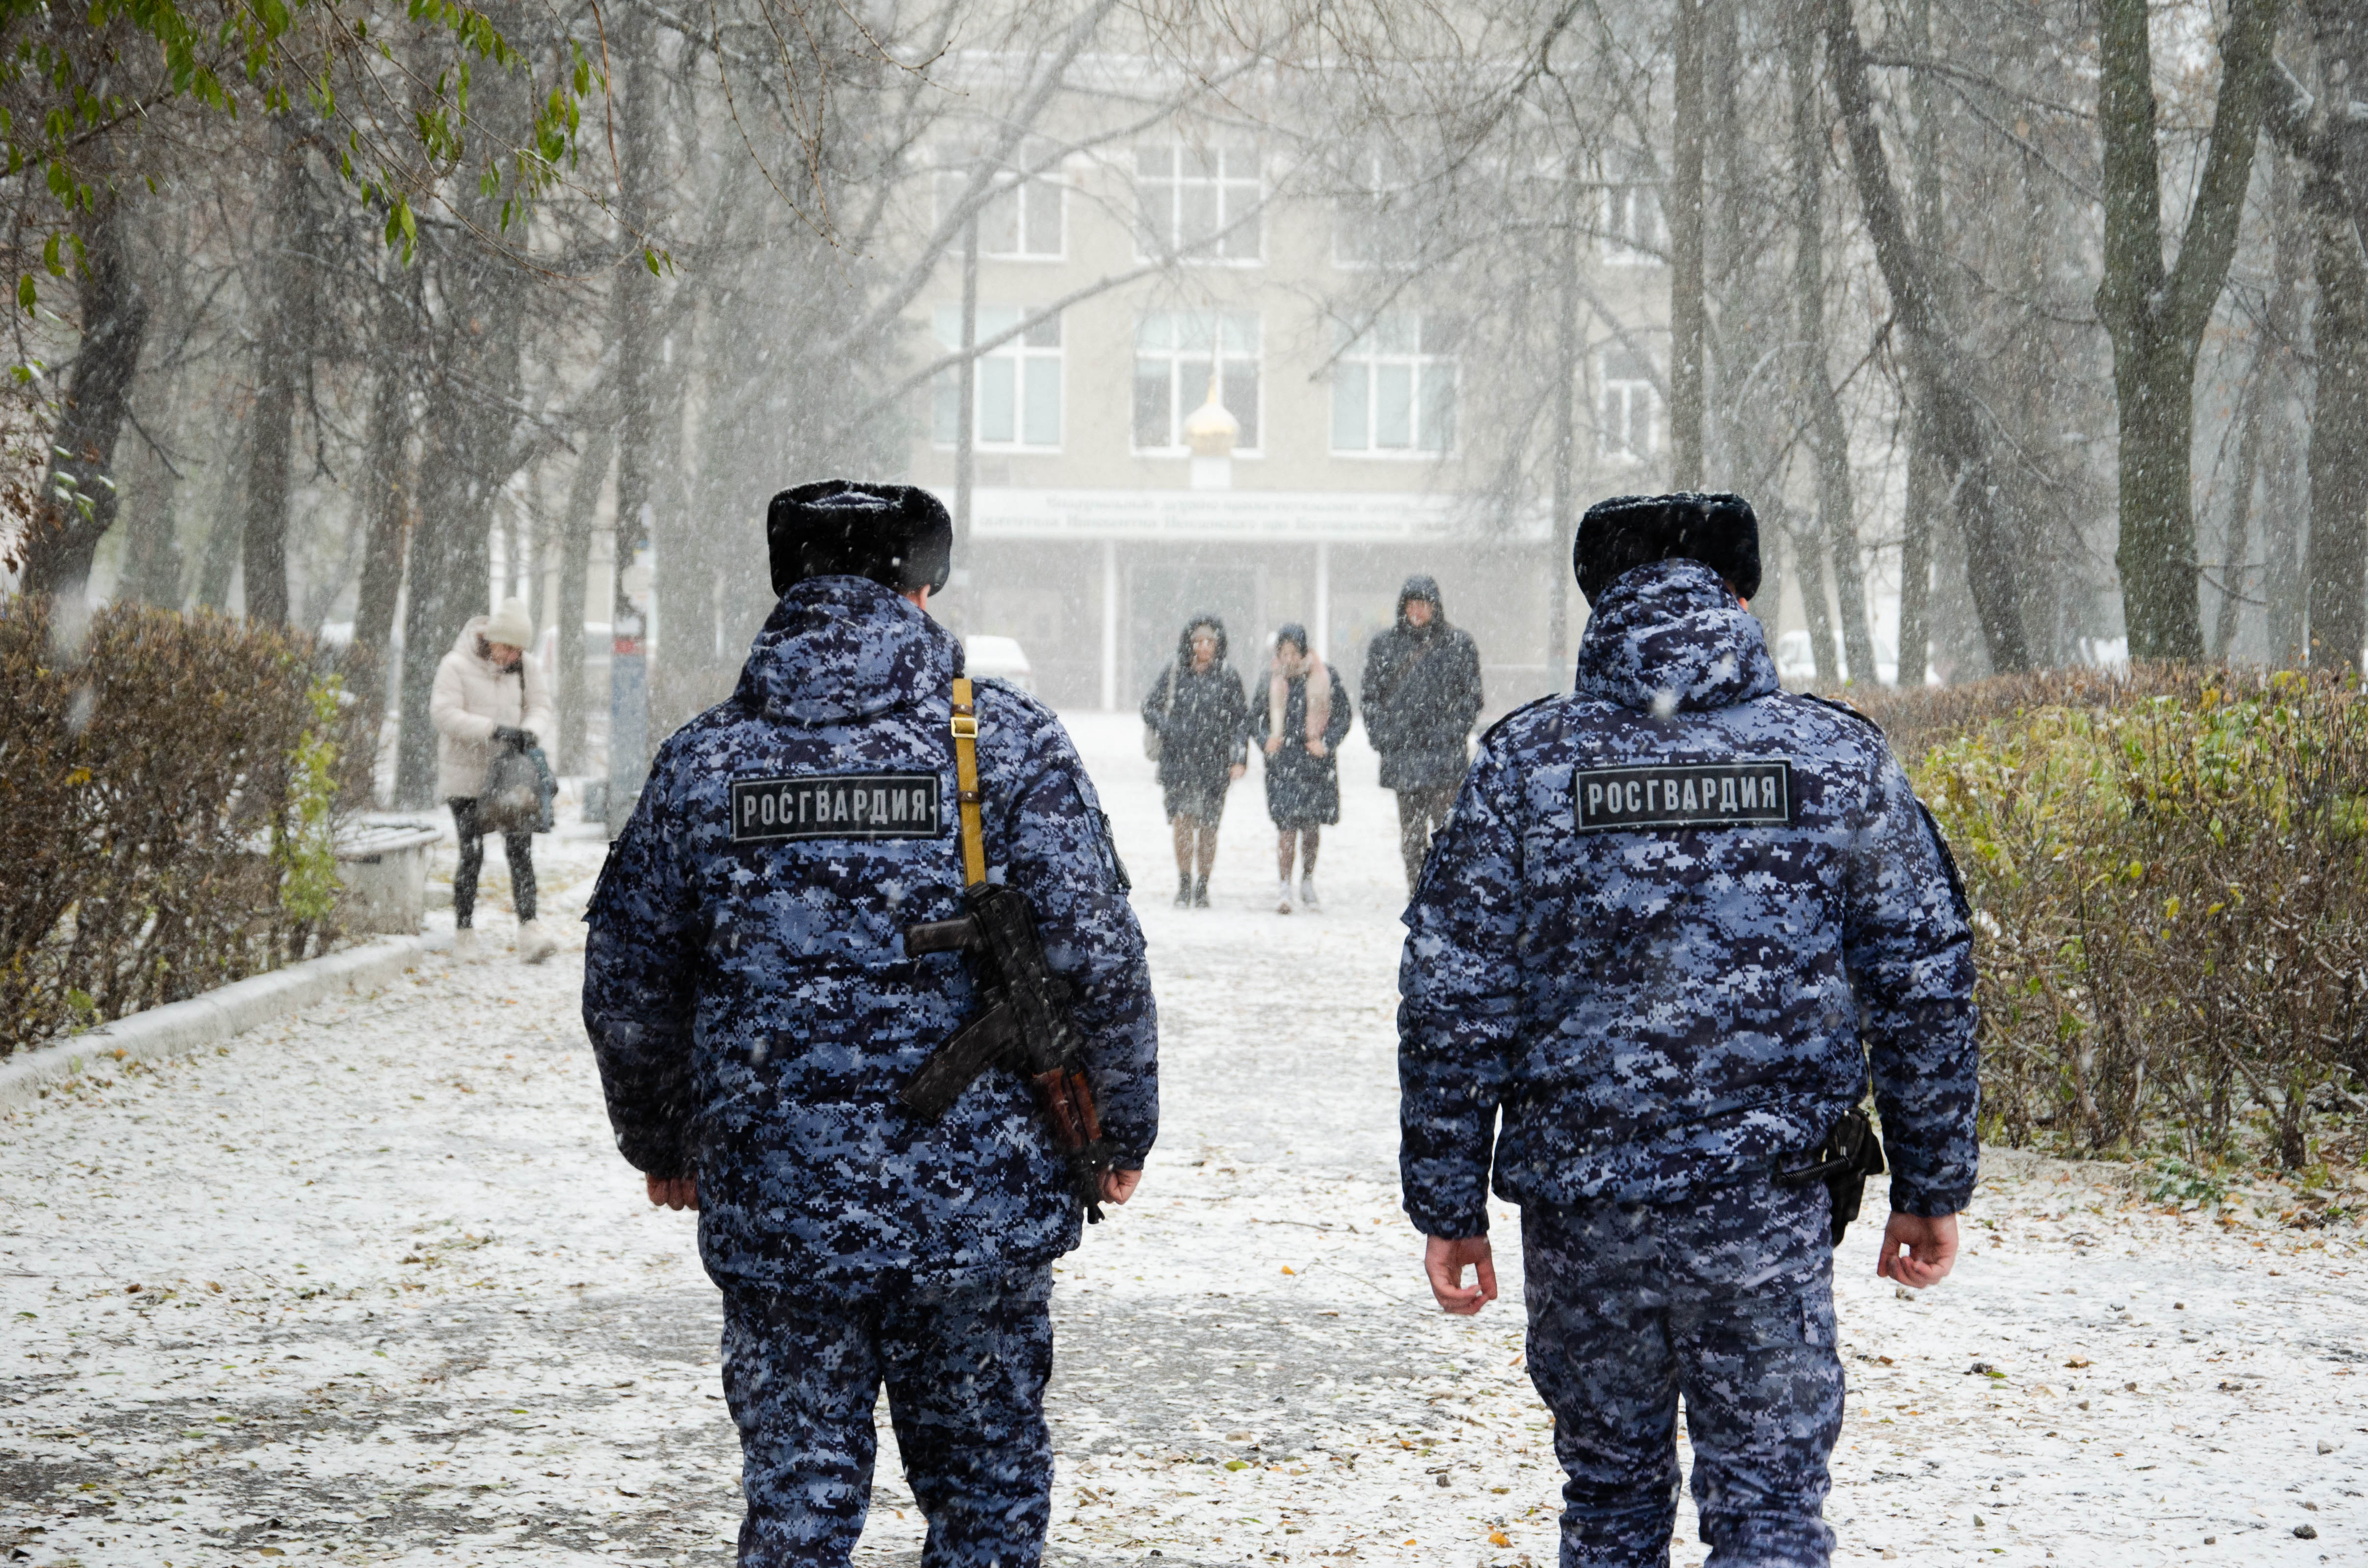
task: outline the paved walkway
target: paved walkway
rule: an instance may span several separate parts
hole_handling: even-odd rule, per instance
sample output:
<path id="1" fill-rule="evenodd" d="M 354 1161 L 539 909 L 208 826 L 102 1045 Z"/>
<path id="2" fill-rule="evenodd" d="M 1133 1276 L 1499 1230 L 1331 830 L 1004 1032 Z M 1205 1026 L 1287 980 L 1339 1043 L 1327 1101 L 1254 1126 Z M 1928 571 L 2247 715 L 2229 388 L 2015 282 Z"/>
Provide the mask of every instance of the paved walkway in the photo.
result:
<path id="1" fill-rule="evenodd" d="M 689 1218 L 651 1210 L 610 1146 L 575 1008 L 581 943 L 573 922 L 598 846 L 551 845 L 566 949 L 546 967 L 432 960 L 379 998 L 321 1010 L 185 1062 L 100 1072 L 84 1092 L 0 1119 L 0 1557 L 39 1565 L 199 1564 L 288 1559 L 436 1563 L 726 1563 L 737 1517 L 736 1450 L 717 1386 L 717 1300 L 695 1264 Z M 1164 827 L 1130 720 L 1078 723 L 1143 892 L 1164 1021 L 1166 1130 L 1143 1194 L 1062 1266 L 1053 1564 L 1327 1562 L 1542 1567 L 1554 1560 L 1556 1483 L 1546 1418 L 1524 1376 L 1515 1228 L 1502 1223 L 1507 1299 L 1474 1322 L 1445 1320 L 1429 1303 L 1394 1187 L 1395 821 L 1361 751 L 1347 756 L 1347 820 L 1325 850 L 1326 913 L 1277 917 L 1256 779 L 1235 801 L 1213 912 L 1175 912 Z M 1993 1158 L 1956 1278 L 1912 1301 L 1871 1275 L 1881 1204 L 1843 1254 L 1842 1317 L 1853 1395 L 1830 1508 L 1846 1562 L 2000 1560 L 2011 1564 L 2362 1562 L 2368 1535 L 2368 1255 L 2354 1230 L 2281 1227 L 2294 1196 L 2266 1187 L 2221 1215 L 2160 1213 L 2112 1170 Z M 861 1562 L 910 1563 L 923 1530 L 883 1433 L 882 1479 Z M 1675 1562 L 1700 1564 L 1688 1506 Z"/>

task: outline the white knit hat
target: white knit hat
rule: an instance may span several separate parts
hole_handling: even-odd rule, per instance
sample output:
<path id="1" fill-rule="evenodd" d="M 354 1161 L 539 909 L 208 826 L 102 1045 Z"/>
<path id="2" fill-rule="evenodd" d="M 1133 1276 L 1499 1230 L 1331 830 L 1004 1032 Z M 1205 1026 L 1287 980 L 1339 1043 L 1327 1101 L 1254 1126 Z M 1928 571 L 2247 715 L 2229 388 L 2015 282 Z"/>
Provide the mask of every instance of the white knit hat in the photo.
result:
<path id="1" fill-rule="evenodd" d="M 485 622 L 481 634 L 487 642 L 504 644 L 523 649 L 530 645 L 533 638 L 533 625 L 530 611 L 523 598 L 513 597 L 506 601 Z"/>

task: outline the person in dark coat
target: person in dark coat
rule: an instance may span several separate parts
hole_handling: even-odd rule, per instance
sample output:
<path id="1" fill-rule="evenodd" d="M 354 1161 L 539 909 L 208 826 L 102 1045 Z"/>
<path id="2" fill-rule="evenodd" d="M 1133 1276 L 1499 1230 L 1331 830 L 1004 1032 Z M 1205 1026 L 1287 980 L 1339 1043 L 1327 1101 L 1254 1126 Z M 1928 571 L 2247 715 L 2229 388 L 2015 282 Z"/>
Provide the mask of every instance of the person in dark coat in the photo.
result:
<path id="1" fill-rule="evenodd" d="M 1359 693 L 1369 736 L 1381 758 L 1379 783 L 1397 793 L 1401 828 L 1401 850 L 1410 893 L 1417 884 L 1432 835 L 1447 817 L 1468 766 L 1468 740 L 1485 701 L 1477 646 L 1469 634 L 1447 622 L 1436 581 L 1426 574 L 1408 577 L 1398 597 L 1395 627 L 1371 642 Z"/>
<path id="2" fill-rule="evenodd" d="M 1179 878 L 1176 906 L 1208 907 L 1208 884 L 1215 858 L 1218 826 L 1230 784 L 1247 770 L 1244 729 L 1247 707 L 1241 680 L 1227 662 L 1227 637 L 1222 619 L 1212 613 L 1194 616 L 1179 635 L 1177 656 L 1144 700 L 1141 717 L 1157 743 L 1158 770 L 1166 813 L 1171 824 Z"/>
<path id="3" fill-rule="evenodd" d="M 1571 691 L 1524 706 L 1489 730 L 1406 915 L 1399 1010 L 1403 1189 L 1440 1306 L 1470 1316 L 1496 1294 L 1489 1216 L 1519 1205 L 1529 1374 L 1553 1415 L 1553 1445 L 1565 1471 L 1561 1564 L 1667 1565 L 1679 1489 L 1679 1411 L 1682 1396 L 1701 1536 L 1714 1565 L 1826 1568 L 1835 1539 L 1821 1515 L 1846 1392 L 1833 1299 L 1839 1195 L 1818 1177 L 1827 1141 L 1873 1085 L 1889 1168 L 1889 1209 L 1876 1273 L 1919 1290 L 1949 1274 L 1979 1167 L 1980 1058 L 1969 911 L 1946 846 L 1874 724 L 1839 704 L 1783 691 L 1761 627 L 1744 605 L 1761 581 L 1757 515 L 1740 495 L 1687 494 L 1601 502 L 1579 524 L 1573 565 L 1590 607 Z"/>
<path id="4" fill-rule="evenodd" d="M 1270 817 L 1279 831 L 1277 910 L 1285 915 L 1292 910 L 1292 875 L 1295 858 L 1301 869 L 1299 902 L 1311 911 L 1321 907 L 1313 881 L 1322 826 L 1338 822 L 1339 809 L 1337 749 L 1352 722 L 1349 695 L 1337 669 L 1311 652 L 1305 628 L 1291 622 L 1277 632 L 1274 659 L 1250 709 L 1247 733 L 1265 756 L 1265 791 Z"/>
<path id="5" fill-rule="evenodd" d="M 905 927 L 961 914 L 969 870 L 956 828 L 962 772 L 952 730 L 964 648 L 926 612 L 950 569 L 951 518 L 926 491 L 827 480 L 777 495 L 766 519 L 776 607 L 753 645 L 734 696 L 683 725 L 659 750 L 628 825 L 610 848 L 587 913 L 583 1010 L 620 1153 L 644 1174 L 651 1202 L 698 1210 L 700 1256 L 723 1292 L 723 1392 L 743 1436 L 741 1568 L 845 1563 L 864 1527 L 876 1459 L 875 1405 L 882 1384 L 908 1483 L 930 1530 L 922 1560 L 936 1568 L 1034 1568 L 1050 1518 L 1053 1453 L 1042 1404 L 1053 1359 L 1053 1265 L 1081 1239 L 1069 1169 L 1023 1076 L 1000 1065 L 979 1075 L 936 1122 L 907 1112 L 898 1095 L 983 1005 L 976 977 L 955 954 L 909 955 Z M 1026 897 L 1050 963 L 1069 990 L 1103 1135 L 1117 1155 L 1100 1195 L 1113 1204 L 1131 1196 L 1157 1132 L 1156 1016 L 1141 936 L 1093 785 L 1053 710 L 1015 687 L 986 678 L 971 689 L 985 878 Z"/>

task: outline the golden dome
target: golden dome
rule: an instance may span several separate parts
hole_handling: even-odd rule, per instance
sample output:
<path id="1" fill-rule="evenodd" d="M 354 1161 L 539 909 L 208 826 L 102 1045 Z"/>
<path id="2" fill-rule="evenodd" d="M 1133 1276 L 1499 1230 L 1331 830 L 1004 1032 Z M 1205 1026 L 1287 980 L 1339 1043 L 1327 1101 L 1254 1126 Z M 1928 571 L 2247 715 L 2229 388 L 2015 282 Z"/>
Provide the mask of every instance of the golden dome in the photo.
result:
<path id="1" fill-rule="evenodd" d="M 1202 458 L 1230 458 L 1239 434 L 1239 422 L 1223 404 L 1218 374 L 1212 373 L 1206 401 L 1187 417 L 1183 430 L 1192 455 Z"/>

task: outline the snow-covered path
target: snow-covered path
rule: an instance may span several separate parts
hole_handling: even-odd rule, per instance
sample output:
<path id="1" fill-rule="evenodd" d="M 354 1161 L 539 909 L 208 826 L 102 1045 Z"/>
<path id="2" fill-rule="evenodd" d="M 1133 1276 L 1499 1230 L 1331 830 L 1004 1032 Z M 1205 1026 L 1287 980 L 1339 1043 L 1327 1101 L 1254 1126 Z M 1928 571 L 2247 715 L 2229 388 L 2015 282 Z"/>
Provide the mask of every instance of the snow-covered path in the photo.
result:
<path id="1" fill-rule="evenodd" d="M 193 1564 L 282 1557 L 428 1563 L 725 1562 L 737 1514 L 735 1446 L 719 1398 L 716 1298 L 695 1265 L 689 1217 L 651 1210 L 610 1146 L 575 1008 L 582 944 L 574 922 L 598 846 L 549 846 L 565 950 L 548 966 L 431 960 L 389 992 L 258 1031 L 201 1059 L 99 1074 L 84 1091 L 0 1120 L 0 1554 L 36 1564 Z M 1253 776 L 1229 818 L 1215 911 L 1176 912 L 1164 825 L 1132 720 L 1088 716 L 1076 722 L 1138 881 L 1162 1005 L 1166 1122 L 1144 1193 L 1062 1265 L 1053 1425 L 1062 1455 L 1052 1563 L 1292 1562 L 1541 1565 L 1554 1562 L 1557 1479 L 1545 1416 L 1523 1374 L 1515 1228 L 1497 1231 L 1507 1298 L 1474 1322 L 1446 1320 L 1429 1305 L 1395 1189 L 1394 974 L 1400 895 L 1393 810 L 1358 743 L 1345 758 L 1346 820 L 1326 846 L 1323 915 L 1274 915 L 1269 839 Z M 2353 1230 L 2287 1231 L 2247 1203 L 2221 1217 L 2145 1209 L 2113 1170 L 1993 1158 L 1956 1277 L 1914 1301 L 1871 1276 L 1879 1199 L 1841 1257 L 1843 1328 L 1853 1395 L 1829 1509 L 1846 1561 L 2080 1563 L 2368 1562 L 2368 1253 Z M 887 1439 L 864 1562 L 909 1562 L 922 1532 Z M 1674 1560 L 1700 1563 L 1688 1509 Z"/>

